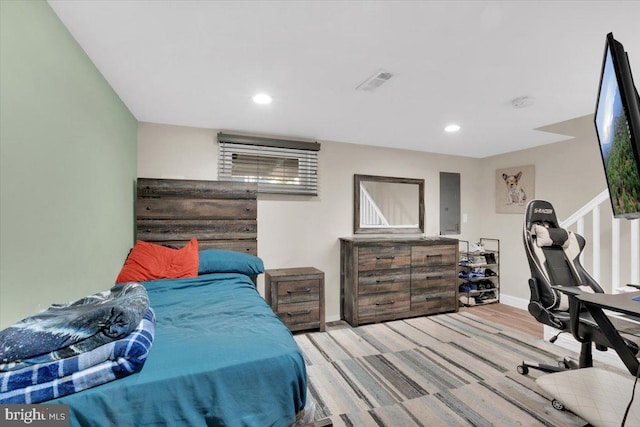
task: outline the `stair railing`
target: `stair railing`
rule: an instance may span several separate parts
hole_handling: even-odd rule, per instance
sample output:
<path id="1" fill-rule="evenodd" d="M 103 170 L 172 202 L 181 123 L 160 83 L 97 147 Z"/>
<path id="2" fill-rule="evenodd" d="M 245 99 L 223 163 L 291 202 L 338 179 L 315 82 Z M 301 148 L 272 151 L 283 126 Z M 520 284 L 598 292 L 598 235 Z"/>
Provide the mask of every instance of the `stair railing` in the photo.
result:
<path id="1" fill-rule="evenodd" d="M 621 221 L 630 221 L 628 241 L 629 239 L 630 263 L 630 283 L 640 284 L 640 219 L 629 220 L 612 218 L 611 229 L 611 270 L 612 274 L 611 281 L 611 293 L 618 293 L 631 290 L 632 289 L 623 285 L 627 283 L 621 283 L 621 228 Z M 590 244 L 592 248 L 592 275 L 597 282 L 601 284 L 601 268 L 603 261 L 601 257 L 601 221 L 600 212 L 602 203 L 609 203 L 609 193 L 606 189 L 595 197 L 576 212 L 560 223 L 560 227 L 567 228 L 575 225 L 577 234 L 584 235 L 585 231 L 585 218 L 592 215 L 592 230 L 590 240 Z"/>
<path id="2" fill-rule="evenodd" d="M 389 226 L 388 221 L 380 209 L 367 190 L 361 184 L 360 189 L 360 200 L 361 204 L 360 213 L 360 223 L 362 227 L 372 227 Z"/>

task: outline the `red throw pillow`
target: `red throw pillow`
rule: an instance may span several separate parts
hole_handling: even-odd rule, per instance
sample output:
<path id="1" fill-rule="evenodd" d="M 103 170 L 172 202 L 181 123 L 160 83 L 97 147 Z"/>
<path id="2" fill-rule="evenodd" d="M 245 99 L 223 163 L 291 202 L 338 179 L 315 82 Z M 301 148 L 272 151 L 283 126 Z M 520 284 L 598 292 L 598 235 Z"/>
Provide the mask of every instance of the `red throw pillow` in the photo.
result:
<path id="1" fill-rule="evenodd" d="M 198 243 L 196 238 L 192 238 L 190 242 L 184 247 L 180 249 L 174 249 L 159 245 L 143 241 L 138 240 L 125 262 L 125 263 L 116 280 L 116 283 L 135 281 L 133 282 L 139 282 L 158 279 L 169 278 L 197 277 L 199 261 L 198 254 Z"/>

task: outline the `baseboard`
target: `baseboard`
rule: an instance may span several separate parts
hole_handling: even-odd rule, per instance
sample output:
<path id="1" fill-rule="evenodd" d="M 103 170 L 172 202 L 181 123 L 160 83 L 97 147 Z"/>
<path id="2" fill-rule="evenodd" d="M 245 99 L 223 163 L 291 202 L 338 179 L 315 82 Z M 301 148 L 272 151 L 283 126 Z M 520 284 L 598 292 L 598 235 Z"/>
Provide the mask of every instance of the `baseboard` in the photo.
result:
<path id="1" fill-rule="evenodd" d="M 507 295 L 500 293 L 500 303 L 518 308 L 524 310 L 528 310 L 529 299 L 526 299 Z"/>

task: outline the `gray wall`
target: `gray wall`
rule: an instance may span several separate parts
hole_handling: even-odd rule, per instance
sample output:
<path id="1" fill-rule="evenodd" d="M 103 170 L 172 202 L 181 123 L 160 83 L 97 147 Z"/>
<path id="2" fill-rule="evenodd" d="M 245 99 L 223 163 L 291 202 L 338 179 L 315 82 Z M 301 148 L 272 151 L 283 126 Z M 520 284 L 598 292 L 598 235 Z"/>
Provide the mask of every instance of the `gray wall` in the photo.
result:
<path id="1" fill-rule="evenodd" d="M 0 90 L 1 94 L 0 113 L 0 329 L 52 303 L 69 301 L 111 287 L 133 240 L 133 203 L 137 153 L 137 122 L 47 4 L 41 1 L 1 1 L 0 6 Z"/>

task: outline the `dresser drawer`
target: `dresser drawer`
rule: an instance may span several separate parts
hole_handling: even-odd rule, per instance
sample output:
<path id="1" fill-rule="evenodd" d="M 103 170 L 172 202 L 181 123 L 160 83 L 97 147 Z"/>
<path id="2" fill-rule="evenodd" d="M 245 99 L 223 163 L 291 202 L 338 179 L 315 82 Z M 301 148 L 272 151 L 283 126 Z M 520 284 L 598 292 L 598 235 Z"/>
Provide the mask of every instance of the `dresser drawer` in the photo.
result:
<path id="1" fill-rule="evenodd" d="M 438 286 L 436 287 L 412 289 L 411 294 L 411 311 L 416 310 L 428 314 L 432 313 L 457 310 L 458 302 L 456 298 L 456 291 L 454 287 L 448 286 Z"/>
<path id="2" fill-rule="evenodd" d="M 358 255 L 358 271 L 403 268 L 408 268 L 411 264 L 411 248 L 407 245 L 399 245 L 397 246 L 383 246 L 363 247 L 359 248 Z"/>
<path id="3" fill-rule="evenodd" d="M 399 292 L 390 292 L 375 294 L 363 295 L 358 298 L 358 312 L 361 322 L 378 321 L 394 319 L 404 316 L 410 311 L 410 291 L 403 291 Z"/>
<path id="4" fill-rule="evenodd" d="M 288 328 L 292 331 L 318 328 L 320 324 L 320 314 L 317 302 L 300 302 L 296 303 L 280 304 L 278 306 L 277 315 Z"/>
<path id="5" fill-rule="evenodd" d="M 457 259 L 457 249 L 455 246 L 447 245 L 436 245 L 432 246 L 414 246 L 411 250 L 411 266 L 428 266 L 451 265 L 456 265 L 458 261 Z"/>
<path id="6" fill-rule="evenodd" d="M 454 290 L 457 285 L 457 272 L 450 266 L 434 266 L 430 267 L 414 267 L 411 271 L 411 288 L 427 288 L 443 286 L 448 286 Z"/>
<path id="7" fill-rule="evenodd" d="M 410 290 L 411 271 L 408 267 L 403 269 L 361 271 L 359 274 L 358 279 L 358 292 L 361 296 L 363 294 L 374 293 L 389 292 Z"/>
<path id="8" fill-rule="evenodd" d="M 307 279 L 305 280 L 294 280 L 280 281 L 277 287 L 277 299 L 279 305 L 298 302 L 317 301 L 319 300 L 320 279 L 311 280 Z"/>

